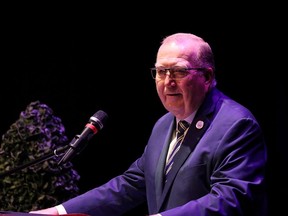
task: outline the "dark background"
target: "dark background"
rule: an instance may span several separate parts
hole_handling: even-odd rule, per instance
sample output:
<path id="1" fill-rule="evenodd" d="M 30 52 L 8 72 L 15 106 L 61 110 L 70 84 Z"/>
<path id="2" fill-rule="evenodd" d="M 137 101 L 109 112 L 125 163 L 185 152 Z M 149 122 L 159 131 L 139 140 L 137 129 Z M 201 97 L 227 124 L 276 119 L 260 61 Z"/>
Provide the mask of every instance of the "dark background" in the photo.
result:
<path id="1" fill-rule="evenodd" d="M 108 123 L 90 142 L 83 152 L 72 160 L 81 177 L 80 186 L 83 192 L 105 182 L 114 176 L 120 174 L 136 159 L 141 155 L 155 121 L 165 112 L 156 93 L 154 82 L 151 78 L 149 68 L 154 65 L 157 50 L 163 37 L 174 32 L 190 32 L 200 36 L 210 43 L 215 55 L 218 87 L 227 94 L 250 109 L 258 119 L 266 136 L 269 160 L 268 167 L 268 188 L 271 214 L 284 208 L 286 201 L 278 195 L 287 193 L 286 179 L 287 165 L 287 142 L 285 134 L 287 130 L 287 94 L 285 78 L 287 72 L 286 61 L 280 51 L 284 46 L 284 39 L 281 13 L 270 5 L 263 9 L 236 5 L 226 10 L 194 10 L 186 6 L 157 9 L 143 5 L 116 5 L 111 3 L 111 7 L 102 8 L 98 5 L 19 5 L 8 7 L 2 23 L 2 58 L 0 94 L 1 105 L 0 120 L 0 133 L 4 134 L 15 121 L 30 102 L 39 100 L 52 108 L 56 116 L 61 117 L 69 140 L 81 132 L 91 116 L 98 110 L 104 110 L 109 116 Z M 130 215 L 145 215 L 145 207 L 141 207 Z M 277 14 L 272 18 L 269 14 L 273 12 Z"/>

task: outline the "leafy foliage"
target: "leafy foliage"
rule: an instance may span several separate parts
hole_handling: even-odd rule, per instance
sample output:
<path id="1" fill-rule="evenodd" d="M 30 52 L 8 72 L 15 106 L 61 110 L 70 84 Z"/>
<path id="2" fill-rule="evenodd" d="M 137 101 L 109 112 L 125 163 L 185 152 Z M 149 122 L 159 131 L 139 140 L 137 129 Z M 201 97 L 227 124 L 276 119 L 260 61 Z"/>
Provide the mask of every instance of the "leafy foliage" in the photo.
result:
<path id="1" fill-rule="evenodd" d="M 77 184 L 80 178 L 76 170 L 74 170 L 71 162 L 66 163 L 64 167 L 60 169 L 56 166 L 60 158 L 55 156 L 48 159 L 43 162 L 32 165 L 3 177 L 0 182 L 0 209 L 6 211 L 12 211 L 25 212 L 38 209 L 50 207 L 76 195 L 80 192 Z M 11 125 L 9 129 L 2 137 L 0 148 L 0 174 L 6 173 L 15 168 L 40 158 L 61 146 L 67 145 L 67 138 L 65 134 L 65 129 L 60 118 L 53 115 L 53 111 L 48 106 L 37 101 L 29 104 L 25 111 L 21 112 L 19 119 Z"/>

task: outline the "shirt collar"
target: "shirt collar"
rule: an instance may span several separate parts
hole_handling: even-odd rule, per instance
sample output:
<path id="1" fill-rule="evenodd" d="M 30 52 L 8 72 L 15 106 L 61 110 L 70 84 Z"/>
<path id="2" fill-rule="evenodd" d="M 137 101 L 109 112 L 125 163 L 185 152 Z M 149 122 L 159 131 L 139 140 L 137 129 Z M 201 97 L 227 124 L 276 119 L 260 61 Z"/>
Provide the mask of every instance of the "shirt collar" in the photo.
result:
<path id="1" fill-rule="evenodd" d="M 190 124 L 191 124 L 194 118 L 197 111 L 198 110 L 195 111 L 190 115 L 186 118 L 182 120 L 188 121 L 187 122 Z M 176 119 L 176 123 L 179 124 L 177 123 L 181 120 L 180 119 Z"/>

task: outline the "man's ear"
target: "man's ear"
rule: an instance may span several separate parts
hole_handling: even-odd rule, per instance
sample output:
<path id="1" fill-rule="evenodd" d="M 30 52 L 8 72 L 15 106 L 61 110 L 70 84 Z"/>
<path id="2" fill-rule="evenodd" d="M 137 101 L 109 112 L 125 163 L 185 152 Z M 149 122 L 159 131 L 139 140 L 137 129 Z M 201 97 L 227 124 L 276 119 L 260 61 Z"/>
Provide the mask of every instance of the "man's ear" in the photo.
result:
<path id="1" fill-rule="evenodd" d="M 206 82 L 207 82 L 211 83 L 214 78 L 215 75 L 213 69 L 209 67 L 210 68 L 206 68 L 203 72 L 203 74 L 205 78 Z"/>

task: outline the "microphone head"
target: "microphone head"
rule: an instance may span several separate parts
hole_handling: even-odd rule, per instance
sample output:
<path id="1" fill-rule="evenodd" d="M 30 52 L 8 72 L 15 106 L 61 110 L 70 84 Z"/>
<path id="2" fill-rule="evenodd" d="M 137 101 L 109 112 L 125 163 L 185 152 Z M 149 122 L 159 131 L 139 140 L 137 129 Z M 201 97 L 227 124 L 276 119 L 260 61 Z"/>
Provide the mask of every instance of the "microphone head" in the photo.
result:
<path id="1" fill-rule="evenodd" d="M 90 121 L 92 121 L 94 123 L 98 130 L 102 129 L 106 123 L 108 119 L 108 116 L 104 111 L 100 110 L 98 111 L 94 114 L 94 115 L 90 117 Z"/>

